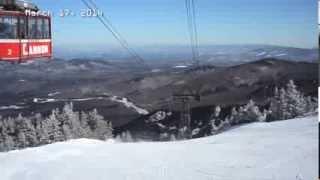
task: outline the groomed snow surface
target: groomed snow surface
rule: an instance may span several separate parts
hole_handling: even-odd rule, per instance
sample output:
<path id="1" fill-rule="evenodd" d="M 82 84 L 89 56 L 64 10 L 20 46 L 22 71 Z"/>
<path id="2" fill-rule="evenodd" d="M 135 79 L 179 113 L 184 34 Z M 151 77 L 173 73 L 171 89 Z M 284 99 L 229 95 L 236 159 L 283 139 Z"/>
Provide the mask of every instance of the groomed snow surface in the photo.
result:
<path id="1" fill-rule="evenodd" d="M 5 153 L 0 153 L 0 180 L 7 180 L 316 180 L 318 175 L 318 126 L 317 117 L 304 118 L 270 123 L 256 123 L 242 126 L 215 136 L 187 141 L 160 143 L 143 142 L 139 143 L 117 143 L 110 141 L 106 142 L 83 139 L 49 145 L 41 147 Z"/>

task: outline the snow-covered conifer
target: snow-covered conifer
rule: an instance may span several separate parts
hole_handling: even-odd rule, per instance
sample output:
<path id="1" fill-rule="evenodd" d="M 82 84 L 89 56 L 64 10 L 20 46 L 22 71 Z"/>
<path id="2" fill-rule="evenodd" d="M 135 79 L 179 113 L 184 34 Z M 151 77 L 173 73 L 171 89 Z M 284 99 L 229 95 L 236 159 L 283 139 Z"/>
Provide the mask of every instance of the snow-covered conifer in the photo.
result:
<path id="1" fill-rule="evenodd" d="M 271 116 L 273 120 L 281 120 L 293 118 L 300 116 L 303 116 L 304 114 L 315 110 L 315 104 L 312 100 L 311 98 L 307 97 L 304 96 L 298 89 L 293 80 L 291 80 L 287 83 L 286 88 L 282 88 L 279 92 L 277 87 L 274 96 L 271 100 L 270 106 Z"/>

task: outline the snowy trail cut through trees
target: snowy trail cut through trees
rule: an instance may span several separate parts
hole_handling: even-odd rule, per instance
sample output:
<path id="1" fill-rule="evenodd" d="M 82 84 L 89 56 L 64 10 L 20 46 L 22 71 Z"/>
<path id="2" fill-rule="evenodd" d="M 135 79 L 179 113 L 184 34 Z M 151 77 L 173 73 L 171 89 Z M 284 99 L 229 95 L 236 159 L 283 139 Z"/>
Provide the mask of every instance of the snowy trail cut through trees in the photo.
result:
<path id="1" fill-rule="evenodd" d="M 146 142 L 136 143 L 117 143 L 83 139 L 49 145 L 41 147 L 5 153 L 0 153 L 0 172 L 2 180 L 33 180 L 37 179 L 56 180 L 86 180 L 90 179 L 99 180 L 189 180 L 306 180 L 317 179 L 318 171 L 318 126 L 317 117 L 310 117 L 270 123 L 254 123 L 237 128 L 215 136 L 187 141 L 159 143 Z"/>

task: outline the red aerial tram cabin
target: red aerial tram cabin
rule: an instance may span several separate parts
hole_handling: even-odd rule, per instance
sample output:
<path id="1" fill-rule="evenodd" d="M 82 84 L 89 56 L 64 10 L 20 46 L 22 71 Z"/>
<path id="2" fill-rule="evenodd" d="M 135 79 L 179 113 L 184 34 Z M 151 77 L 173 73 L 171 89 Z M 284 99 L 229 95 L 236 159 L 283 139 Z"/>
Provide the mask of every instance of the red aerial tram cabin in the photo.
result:
<path id="1" fill-rule="evenodd" d="M 37 6 L 29 2 L 22 0 L 0 0 L 0 61 L 17 62 L 21 62 L 43 58 L 50 58 L 52 55 L 51 24 L 51 20 L 50 16 L 39 15 Z"/>

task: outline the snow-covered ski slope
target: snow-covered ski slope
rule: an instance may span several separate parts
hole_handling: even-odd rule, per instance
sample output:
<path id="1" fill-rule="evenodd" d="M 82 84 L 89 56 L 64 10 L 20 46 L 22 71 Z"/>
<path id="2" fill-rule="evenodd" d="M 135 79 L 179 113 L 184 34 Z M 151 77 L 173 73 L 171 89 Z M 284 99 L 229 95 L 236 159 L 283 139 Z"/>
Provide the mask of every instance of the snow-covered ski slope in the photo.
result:
<path id="1" fill-rule="evenodd" d="M 0 153 L 0 180 L 7 180 L 236 180 L 317 180 L 318 168 L 318 125 L 317 117 L 304 118 L 270 123 L 256 123 L 243 126 L 215 136 L 195 140 L 163 143 L 149 143 L 145 142 L 128 144 L 81 139 L 34 148 L 6 153 Z"/>

